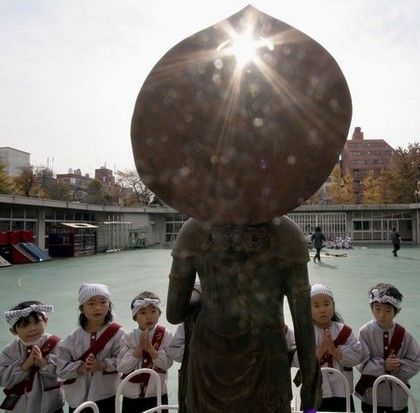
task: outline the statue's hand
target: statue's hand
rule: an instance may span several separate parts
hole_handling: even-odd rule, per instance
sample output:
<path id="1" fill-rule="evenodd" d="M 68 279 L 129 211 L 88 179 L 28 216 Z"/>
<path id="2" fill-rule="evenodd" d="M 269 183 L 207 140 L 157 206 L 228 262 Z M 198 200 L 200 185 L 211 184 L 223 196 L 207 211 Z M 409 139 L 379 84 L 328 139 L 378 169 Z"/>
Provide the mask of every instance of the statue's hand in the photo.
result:
<path id="1" fill-rule="evenodd" d="M 312 378 L 312 380 L 307 380 L 303 379 L 301 390 L 301 404 L 303 412 L 316 411 L 317 407 L 321 404 L 322 398 L 322 377 L 319 369 L 316 377 Z"/>

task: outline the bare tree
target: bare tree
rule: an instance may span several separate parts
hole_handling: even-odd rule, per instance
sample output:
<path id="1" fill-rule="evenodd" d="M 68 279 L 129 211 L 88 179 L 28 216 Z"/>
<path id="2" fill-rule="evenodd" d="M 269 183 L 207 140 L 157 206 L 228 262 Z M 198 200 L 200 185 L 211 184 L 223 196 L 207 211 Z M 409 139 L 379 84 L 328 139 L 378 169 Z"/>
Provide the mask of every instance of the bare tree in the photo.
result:
<path id="1" fill-rule="evenodd" d="M 20 174 L 14 178 L 14 183 L 18 194 L 22 194 L 27 197 L 38 196 L 39 192 L 39 186 L 37 182 L 36 176 L 34 172 L 34 168 L 31 166 L 21 168 Z"/>
<path id="2" fill-rule="evenodd" d="M 133 202 L 133 205 L 142 206 L 146 206 L 150 203 L 153 198 L 154 194 L 145 186 L 141 179 L 136 170 L 127 170 L 123 171 L 119 171 L 116 173 L 117 177 L 117 182 L 121 187 L 126 188 L 132 192 L 132 195 L 127 194 L 125 198 L 125 203 Z"/>

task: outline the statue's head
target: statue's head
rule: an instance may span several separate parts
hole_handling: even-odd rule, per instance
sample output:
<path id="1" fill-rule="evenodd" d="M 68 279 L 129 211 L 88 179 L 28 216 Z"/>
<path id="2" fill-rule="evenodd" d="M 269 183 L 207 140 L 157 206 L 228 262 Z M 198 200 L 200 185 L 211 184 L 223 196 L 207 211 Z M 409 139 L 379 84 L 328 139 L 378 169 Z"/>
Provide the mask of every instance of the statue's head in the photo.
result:
<path id="1" fill-rule="evenodd" d="M 298 30 L 249 6 L 227 19 L 189 37 L 170 49 L 155 66 L 147 78 L 138 96 L 133 116 L 131 133 L 134 156 L 137 168 L 146 185 L 166 203 L 183 213 L 204 221 L 222 224 L 255 224 L 268 221 L 292 210 L 309 198 L 325 181 L 338 158 L 346 139 L 351 119 L 351 98 L 345 78 L 332 56 L 314 40 Z"/>

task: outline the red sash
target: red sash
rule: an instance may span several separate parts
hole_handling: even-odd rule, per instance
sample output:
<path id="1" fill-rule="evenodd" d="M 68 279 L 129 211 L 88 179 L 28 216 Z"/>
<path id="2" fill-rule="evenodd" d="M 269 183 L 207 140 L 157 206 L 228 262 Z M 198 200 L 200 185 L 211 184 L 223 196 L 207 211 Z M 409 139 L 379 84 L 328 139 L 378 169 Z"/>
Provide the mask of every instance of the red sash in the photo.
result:
<path id="1" fill-rule="evenodd" d="M 102 351 L 106 344 L 111 340 L 121 327 L 122 326 L 116 323 L 111 323 L 109 326 L 96 341 L 92 344 L 90 348 L 78 358 L 78 361 L 85 361 L 89 355 L 89 354 L 93 353 L 96 357 L 99 352 Z"/>
<path id="2" fill-rule="evenodd" d="M 17 403 L 19 399 L 25 392 L 29 393 L 32 389 L 34 379 L 36 374 L 39 370 L 39 367 L 32 366 L 29 370 L 29 376 L 9 389 L 4 389 L 4 393 L 8 396 L 5 398 L 0 406 L 0 409 L 9 410 L 13 410 Z M 60 340 L 60 337 L 52 335 L 43 344 L 40 349 L 43 359 L 52 351 Z M 60 387 L 61 383 L 53 387 L 54 388 Z M 51 388 L 47 390 L 51 390 Z"/>
<path id="3" fill-rule="evenodd" d="M 405 328 L 397 323 L 396 324 L 394 329 L 394 333 L 389 346 L 388 349 L 384 349 L 384 361 L 390 354 L 392 349 L 395 355 L 396 355 L 401 347 L 405 332 Z"/>
<path id="4" fill-rule="evenodd" d="M 116 323 L 111 323 L 107 328 L 101 335 L 91 346 L 88 350 L 79 357 L 76 361 L 81 361 L 85 362 L 89 354 L 93 353 L 96 357 L 97 355 L 115 335 L 122 326 Z M 71 379 L 68 379 L 63 382 L 65 385 L 74 383 L 76 381 L 76 377 Z"/>
<path id="5" fill-rule="evenodd" d="M 146 373 L 141 373 L 133 377 L 129 381 L 133 383 L 140 383 L 140 392 L 139 397 L 144 399 L 150 377 L 150 374 Z M 165 327 L 157 325 L 151 343 L 153 347 L 157 350 L 159 349 L 164 337 Z M 159 373 L 167 373 L 165 371 L 153 366 L 152 359 L 150 355 L 147 351 L 143 351 L 142 356 L 142 368 L 150 368 L 155 370 Z M 126 374 L 122 376 L 122 380 L 128 375 Z"/>
<path id="6" fill-rule="evenodd" d="M 334 346 L 336 347 L 340 345 L 342 345 L 346 342 L 352 331 L 352 329 L 348 326 L 344 324 L 342 328 L 337 336 L 333 341 Z M 320 361 L 320 365 L 328 364 L 329 367 L 333 367 L 333 358 L 331 354 L 327 352 L 323 354 Z"/>

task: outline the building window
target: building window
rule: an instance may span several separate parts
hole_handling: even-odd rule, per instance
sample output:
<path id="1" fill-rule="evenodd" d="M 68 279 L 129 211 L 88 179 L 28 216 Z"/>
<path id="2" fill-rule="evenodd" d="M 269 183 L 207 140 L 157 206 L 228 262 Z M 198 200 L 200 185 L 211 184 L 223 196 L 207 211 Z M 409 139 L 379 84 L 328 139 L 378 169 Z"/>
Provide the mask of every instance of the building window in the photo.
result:
<path id="1" fill-rule="evenodd" d="M 2 206 L 0 209 L 0 218 L 10 218 L 11 216 L 11 208 Z"/>
<path id="2" fill-rule="evenodd" d="M 38 215 L 38 211 L 34 209 L 25 209 L 25 218 L 28 219 L 37 219 Z"/>
<path id="3" fill-rule="evenodd" d="M 183 224 L 188 218 L 188 216 L 181 214 L 173 214 L 167 216 L 165 222 L 165 241 L 167 242 L 171 242 L 175 241 L 179 231 L 181 228 Z"/>
<path id="4" fill-rule="evenodd" d="M 354 220 L 353 223 L 353 230 L 356 231 L 365 230 L 369 230 L 370 228 L 370 221 L 360 220 Z"/>
<path id="5" fill-rule="evenodd" d="M 24 218 L 25 213 L 25 209 L 20 207 L 14 207 L 12 211 L 12 217 L 15 218 Z"/>
<path id="6" fill-rule="evenodd" d="M 5 232 L 10 231 L 10 220 L 0 220 L 0 232 Z"/>
<path id="7" fill-rule="evenodd" d="M 346 213 L 337 212 L 325 213 L 303 213 L 296 212 L 288 214 L 288 215 L 302 230 L 305 234 L 311 234 L 314 230 L 316 226 L 320 226 L 327 239 L 333 239 L 337 237 L 345 238 L 348 234 L 346 223 Z"/>
<path id="8" fill-rule="evenodd" d="M 11 230 L 14 231 L 20 231 L 24 230 L 25 226 L 24 224 L 24 220 L 13 220 L 11 224 Z"/>

